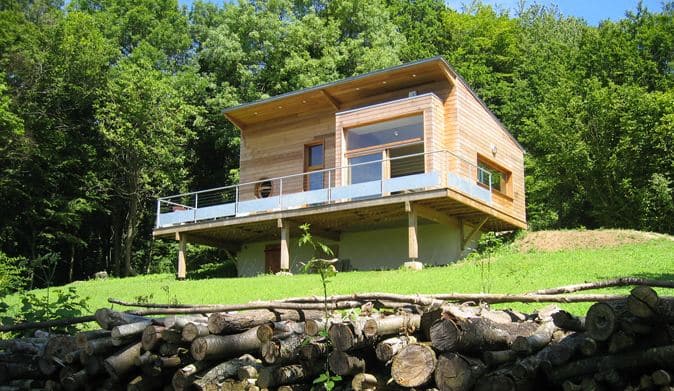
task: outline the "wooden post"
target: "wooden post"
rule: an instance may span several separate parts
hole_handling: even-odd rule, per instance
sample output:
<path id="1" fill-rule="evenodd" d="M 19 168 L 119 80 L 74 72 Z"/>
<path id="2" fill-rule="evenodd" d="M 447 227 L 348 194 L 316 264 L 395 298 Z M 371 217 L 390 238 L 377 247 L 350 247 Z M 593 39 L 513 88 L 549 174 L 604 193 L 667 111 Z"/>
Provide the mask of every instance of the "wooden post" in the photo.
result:
<path id="1" fill-rule="evenodd" d="M 280 258 L 280 269 L 285 272 L 289 271 L 289 243 L 288 245 L 289 237 L 289 224 L 281 219 L 278 219 L 278 225 L 281 230 L 281 235 Z"/>
<path id="2" fill-rule="evenodd" d="M 184 280 L 186 277 L 186 243 L 187 243 L 185 234 L 176 233 L 177 238 L 179 242 L 178 257 L 177 278 L 180 280 Z"/>
<path id="3" fill-rule="evenodd" d="M 413 205 L 407 203 L 406 207 L 408 215 L 408 256 L 411 261 L 416 261 L 418 258 L 418 248 L 417 225 L 417 212 Z"/>

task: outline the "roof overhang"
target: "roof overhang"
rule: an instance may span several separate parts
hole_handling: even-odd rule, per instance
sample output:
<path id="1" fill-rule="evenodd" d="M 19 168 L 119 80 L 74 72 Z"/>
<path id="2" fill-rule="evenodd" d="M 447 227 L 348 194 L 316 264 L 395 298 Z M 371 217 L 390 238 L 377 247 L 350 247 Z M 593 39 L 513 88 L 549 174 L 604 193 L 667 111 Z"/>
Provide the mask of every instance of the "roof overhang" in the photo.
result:
<path id="1" fill-rule="evenodd" d="M 371 97 L 395 91 L 440 81 L 445 81 L 451 85 L 462 83 L 522 150 L 523 148 L 501 123 L 486 105 L 458 74 L 442 57 L 438 56 L 367 73 L 328 83 L 228 108 L 222 111 L 229 121 L 242 130 L 310 113 L 337 111 L 358 107 L 358 102 L 365 102 Z"/>

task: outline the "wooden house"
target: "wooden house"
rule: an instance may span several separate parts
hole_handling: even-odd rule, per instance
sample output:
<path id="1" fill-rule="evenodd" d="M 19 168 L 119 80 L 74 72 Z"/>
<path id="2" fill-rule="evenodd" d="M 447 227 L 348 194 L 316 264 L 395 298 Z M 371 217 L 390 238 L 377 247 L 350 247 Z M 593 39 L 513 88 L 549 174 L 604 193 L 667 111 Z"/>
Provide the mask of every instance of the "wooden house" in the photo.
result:
<path id="1" fill-rule="evenodd" d="M 312 257 L 313 249 L 298 246 L 299 226 L 309 222 L 312 234 L 331 247 L 339 260 L 339 268 L 361 270 L 399 267 L 407 260 L 417 260 L 426 264 L 446 264 L 460 258 L 482 232 L 526 228 L 523 148 L 458 74 L 440 56 L 394 67 L 225 109 L 224 114 L 241 132 L 240 159 L 240 184 L 165 197 L 158 199 L 155 236 L 179 241 L 178 278 L 185 277 L 185 243 L 199 243 L 228 249 L 236 255 L 238 272 L 242 275 L 299 270 L 300 263 Z"/>

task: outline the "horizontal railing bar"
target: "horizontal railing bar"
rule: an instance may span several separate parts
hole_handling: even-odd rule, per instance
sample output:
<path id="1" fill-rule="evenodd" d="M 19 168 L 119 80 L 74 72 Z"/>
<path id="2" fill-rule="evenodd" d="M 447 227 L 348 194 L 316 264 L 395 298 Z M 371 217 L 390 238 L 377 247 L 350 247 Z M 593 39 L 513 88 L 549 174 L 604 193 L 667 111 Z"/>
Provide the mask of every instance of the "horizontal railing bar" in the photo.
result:
<path id="1" fill-rule="evenodd" d="M 448 150 L 443 149 L 429 152 L 423 152 L 396 157 L 376 160 L 371 162 L 357 163 L 333 168 L 329 168 L 318 170 L 265 179 L 237 184 L 184 193 L 158 198 L 159 201 L 166 202 L 171 202 L 168 200 L 175 198 L 188 196 L 201 195 L 205 193 L 218 192 L 226 190 L 234 190 L 237 188 L 259 184 L 259 183 L 280 181 L 288 179 L 305 176 L 313 174 L 329 172 L 334 172 L 355 167 L 410 158 L 440 153 L 445 153 L 481 171 L 485 171 L 491 175 L 492 174 L 462 157 Z M 174 203 L 174 204 L 191 208 L 187 206 Z"/>

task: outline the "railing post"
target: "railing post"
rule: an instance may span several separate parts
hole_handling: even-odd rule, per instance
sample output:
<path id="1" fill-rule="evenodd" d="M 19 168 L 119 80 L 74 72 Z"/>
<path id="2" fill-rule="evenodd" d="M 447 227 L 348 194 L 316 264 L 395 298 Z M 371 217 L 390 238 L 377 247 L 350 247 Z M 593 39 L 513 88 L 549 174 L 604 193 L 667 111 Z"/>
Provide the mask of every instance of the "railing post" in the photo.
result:
<path id="1" fill-rule="evenodd" d="M 161 203 L 161 199 L 157 199 L 156 218 L 156 227 L 158 228 L 160 225 L 160 219 Z"/>
<path id="2" fill-rule="evenodd" d="M 493 173 L 489 172 L 489 191 L 491 195 L 492 192 L 492 174 Z"/>
<path id="3" fill-rule="evenodd" d="M 278 206 L 279 204 L 279 209 L 282 209 L 282 205 L 283 187 L 283 178 L 279 178 L 279 199 Z"/>
<path id="4" fill-rule="evenodd" d="M 327 202 L 330 203 L 331 201 L 331 180 L 332 174 L 331 176 L 331 171 L 328 171 L 328 182 L 327 187 L 328 197 Z"/>
<path id="5" fill-rule="evenodd" d="M 197 220 L 198 199 L 198 193 L 195 193 L 195 200 L 193 212 L 193 219 L 195 223 Z"/>
<path id="6" fill-rule="evenodd" d="M 238 215 L 239 199 L 239 185 L 236 185 L 235 188 L 235 216 Z"/>

